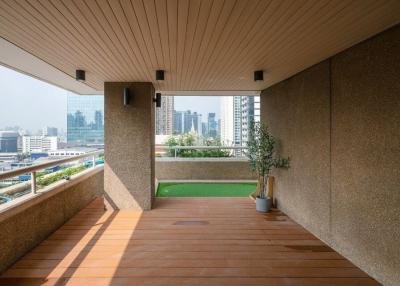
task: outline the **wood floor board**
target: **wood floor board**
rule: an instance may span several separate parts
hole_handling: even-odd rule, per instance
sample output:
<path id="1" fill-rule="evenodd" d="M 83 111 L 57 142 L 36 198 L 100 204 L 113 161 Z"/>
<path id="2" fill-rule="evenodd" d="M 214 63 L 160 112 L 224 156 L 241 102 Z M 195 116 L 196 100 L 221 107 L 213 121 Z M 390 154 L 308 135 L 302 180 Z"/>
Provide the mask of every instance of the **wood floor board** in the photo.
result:
<path id="1" fill-rule="evenodd" d="M 380 285 L 370 278 L 236 278 L 200 278 L 156 277 L 152 278 L 144 277 L 136 278 L 138 277 L 122 278 L 117 277 L 107 278 L 89 278 L 85 277 L 83 278 L 2 278 L 3 285 L 24 286 L 61 286 L 65 285 L 72 286 L 80 286 L 84 285 L 97 286 L 107 286 L 111 285 L 118 286 L 125 286 L 129 285 L 140 286 L 177 286 L 189 286 L 198 285 L 217 286 L 225 285 L 236 286 L 298 286 L 373 286 Z"/>
<path id="2" fill-rule="evenodd" d="M 333 285 L 365 286 L 380 285 L 343 257 L 278 210 L 265 214 L 255 213 L 253 202 L 247 198 L 233 198 L 225 199 L 217 198 L 203 199 L 163 198 L 156 201 L 154 210 L 147 212 L 125 211 L 104 211 L 102 200 L 96 200 L 18 261 L 0 276 L 0 285 L 161 285 L 274 285 Z"/>
<path id="3" fill-rule="evenodd" d="M 121 260 L 117 258 L 89 259 L 86 259 L 82 261 L 76 261 L 64 259 L 38 260 L 32 259 L 22 259 L 15 264 L 13 268 L 35 269 L 56 267 L 60 268 L 73 267 L 85 267 L 89 268 L 106 267 L 133 267 L 137 268 L 160 267 L 170 267 L 191 268 L 195 268 L 200 266 L 209 268 L 211 267 L 220 268 L 229 267 L 233 268 L 248 267 L 256 267 L 262 265 L 267 265 L 271 267 L 298 267 L 303 268 L 307 267 L 332 268 L 341 268 L 356 267 L 351 263 L 344 259 L 337 260 L 331 259 L 321 260 L 317 259 L 313 260 L 285 259 L 280 260 L 270 259 L 254 259 L 250 260 L 236 259 L 198 259 L 194 257 L 191 259 L 143 259 L 139 260 L 134 258 L 125 258 Z"/>

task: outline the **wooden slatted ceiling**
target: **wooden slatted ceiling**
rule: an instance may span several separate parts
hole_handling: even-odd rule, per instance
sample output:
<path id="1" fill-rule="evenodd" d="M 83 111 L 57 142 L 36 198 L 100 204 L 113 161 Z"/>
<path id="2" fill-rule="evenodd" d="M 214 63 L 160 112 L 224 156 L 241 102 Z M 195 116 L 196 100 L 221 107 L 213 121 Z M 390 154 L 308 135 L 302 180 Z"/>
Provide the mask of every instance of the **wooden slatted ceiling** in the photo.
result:
<path id="1" fill-rule="evenodd" d="M 261 90 L 400 22 L 400 0 L 269 0 L 67 0 L 1 0 L 0 5 L 0 36 L 71 76 L 80 68 L 87 71 L 87 85 L 102 91 L 104 81 L 152 81 L 158 90 Z M 253 82 L 253 70 L 264 69 L 266 80 L 262 82 Z M 166 69 L 166 81 L 155 82 L 155 69 Z"/>

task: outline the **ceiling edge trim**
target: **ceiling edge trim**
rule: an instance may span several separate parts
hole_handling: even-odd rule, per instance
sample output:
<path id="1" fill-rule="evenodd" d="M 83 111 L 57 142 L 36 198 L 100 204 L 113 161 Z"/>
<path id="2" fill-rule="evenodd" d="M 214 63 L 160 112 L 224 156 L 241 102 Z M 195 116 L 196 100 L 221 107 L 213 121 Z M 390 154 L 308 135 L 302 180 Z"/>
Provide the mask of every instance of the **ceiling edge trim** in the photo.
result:
<path id="1" fill-rule="evenodd" d="M 56 86 L 82 95 L 85 94 L 103 94 L 103 91 L 100 91 L 93 88 L 84 83 L 76 81 L 74 78 L 35 56 L 31 54 L 12 43 L 1 37 L 0 38 L 0 64 L 4 66 Z"/>

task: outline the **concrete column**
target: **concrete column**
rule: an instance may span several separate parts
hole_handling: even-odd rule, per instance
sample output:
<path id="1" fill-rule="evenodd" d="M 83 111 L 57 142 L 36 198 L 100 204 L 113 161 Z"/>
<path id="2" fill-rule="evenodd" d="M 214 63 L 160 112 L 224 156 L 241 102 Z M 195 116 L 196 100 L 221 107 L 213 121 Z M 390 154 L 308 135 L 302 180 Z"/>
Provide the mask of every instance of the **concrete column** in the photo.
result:
<path id="1" fill-rule="evenodd" d="M 150 83 L 120 82 L 106 82 L 104 91 L 105 105 L 105 158 L 104 179 L 105 199 L 106 207 L 114 209 L 150 210 L 154 195 L 154 117 L 155 104 L 153 103 L 154 91 L 154 86 Z M 125 87 L 129 88 L 131 96 L 131 101 L 129 106 L 123 106 L 123 91 Z"/>

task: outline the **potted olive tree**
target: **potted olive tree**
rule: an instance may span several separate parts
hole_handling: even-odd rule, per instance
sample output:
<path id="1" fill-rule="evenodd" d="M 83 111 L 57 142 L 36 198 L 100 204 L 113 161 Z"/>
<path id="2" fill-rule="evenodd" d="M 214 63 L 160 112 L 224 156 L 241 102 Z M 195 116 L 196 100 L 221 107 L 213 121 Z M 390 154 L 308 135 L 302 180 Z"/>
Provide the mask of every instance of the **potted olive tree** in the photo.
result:
<path id="1" fill-rule="evenodd" d="M 276 142 L 274 137 L 269 132 L 267 125 L 258 122 L 256 123 L 252 123 L 250 127 L 249 134 L 247 156 L 249 158 L 251 169 L 258 174 L 258 194 L 256 198 L 256 210 L 262 212 L 266 212 L 270 210 L 272 203 L 272 198 L 268 196 L 267 182 L 269 174 L 273 168 L 289 168 L 289 158 L 282 158 L 276 155 Z"/>

